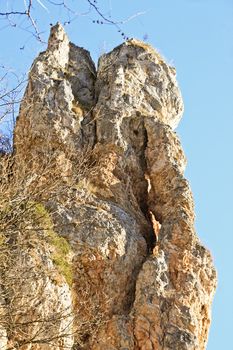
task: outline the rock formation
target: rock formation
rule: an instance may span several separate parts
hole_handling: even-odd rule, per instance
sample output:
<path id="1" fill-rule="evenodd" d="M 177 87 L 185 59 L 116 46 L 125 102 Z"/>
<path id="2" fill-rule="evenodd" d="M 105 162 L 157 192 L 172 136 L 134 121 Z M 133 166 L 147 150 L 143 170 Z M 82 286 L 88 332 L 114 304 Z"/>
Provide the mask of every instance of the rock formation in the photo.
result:
<path id="1" fill-rule="evenodd" d="M 24 343 L 21 335 L 22 349 L 35 349 L 152 350 L 202 350 L 206 348 L 210 318 L 210 308 L 216 284 L 216 275 L 210 254 L 201 244 L 195 232 L 193 198 L 188 182 L 184 177 L 186 160 L 178 138 L 174 130 L 182 116 L 183 106 L 181 95 L 177 85 L 175 68 L 168 65 L 160 55 L 149 45 L 134 39 L 127 41 L 99 59 L 97 72 L 88 51 L 71 44 L 60 24 L 52 28 L 47 50 L 41 53 L 32 66 L 27 87 L 14 133 L 15 169 L 23 162 L 29 164 L 32 178 L 43 162 L 54 156 L 56 171 L 67 188 L 67 194 L 49 198 L 35 207 L 43 211 L 47 225 L 53 226 L 53 238 L 25 250 L 23 255 L 34 270 L 40 267 L 44 272 L 32 283 L 25 282 L 24 287 L 20 286 L 21 298 L 36 294 L 43 286 L 43 294 L 33 299 L 24 318 L 28 321 L 36 314 L 39 319 L 52 319 L 55 311 L 57 316 L 51 327 L 48 322 L 45 330 L 39 331 L 37 320 L 24 332 L 31 335 L 30 341 Z M 68 282 L 67 275 L 54 258 L 54 249 L 55 235 L 61 244 L 70 246 L 63 257 L 72 271 L 72 280 Z M 90 164 L 82 179 L 73 180 L 77 171 L 76 159 L 89 154 L 91 158 Z M 16 336 L 2 326 L 2 349 L 17 349 Z"/>

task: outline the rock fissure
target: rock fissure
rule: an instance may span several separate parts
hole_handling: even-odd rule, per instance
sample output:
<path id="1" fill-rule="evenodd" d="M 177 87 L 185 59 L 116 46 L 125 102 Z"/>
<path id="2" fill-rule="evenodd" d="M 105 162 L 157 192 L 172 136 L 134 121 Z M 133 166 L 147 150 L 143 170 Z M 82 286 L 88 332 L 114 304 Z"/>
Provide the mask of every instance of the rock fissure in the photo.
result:
<path id="1" fill-rule="evenodd" d="M 27 87 L 15 128 L 14 143 L 16 163 L 33 163 L 32 174 L 36 172 L 41 162 L 55 154 L 55 170 L 67 184 L 70 175 L 73 179 L 78 171 L 75 159 L 90 153 L 91 161 L 84 163 L 89 166 L 67 192 L 56 198 L 51 197 L 48 203 L 57 233 L 67 240 L 71 249 L 70 258 L 72 265 L 73 283 L 70 287 L 61 276 L 59 289 L 52 278 L 48 278 L 50 291 L 54 301 L 38 300 L 37 314 L 42 318 L 49 308 L 52 313 L 56 304 L 62 310 L 72 305 L 72 318 L 56 319 L 56 327 L 51 329 L 51 336 L 61 334 L 52 344 L 30 344 L 23 350 L 74 349 L 113 350 L 204 350 L 206 346 L 210 317 L 210 308 L 216 284 L 216 275 L 210 254 L 200 243 L 194 229 L 194 212 L 192 195 L 188 182 L 183 176 L 186 162 L 179 140 L 174 130 L 182 116 L 183 103 L 176 79 L 176 73 L 151 46 L 134 39 L 127 41 L 99 59 L 97 71 L 88 52 L 70 43 L 61 25 L 52 27 L 47 50 L 39 55 L 32 66 Z M 43 277 L 32 286 L 25 284 L 29 291 L 34 291 L 36 287 L 43 284 Z M 61 341 L 63 329 L 70 330 L 68 340 Z M 9 338 L 4 343 L 3 350 L 15 340 Z"/>

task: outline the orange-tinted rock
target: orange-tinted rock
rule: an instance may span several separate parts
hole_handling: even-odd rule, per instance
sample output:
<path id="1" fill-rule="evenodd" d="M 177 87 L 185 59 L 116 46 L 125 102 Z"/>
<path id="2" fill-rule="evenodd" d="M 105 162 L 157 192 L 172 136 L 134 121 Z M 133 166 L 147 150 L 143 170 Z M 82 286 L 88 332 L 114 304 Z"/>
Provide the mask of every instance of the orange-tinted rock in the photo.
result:
<path id="1" fill-rule="evenodd" d="M 212 300 L 216 285 L 216 275 L 210 254 L 200 243 L 194 228 L 194 208 L 192 194 L 188 182 L 184 177 L 186 160 L 178 138 L 174 131 L 183 113 L 183 103 L 175 76 L 175 69 L 169 66 L 159 54 L 148 45 L 134 39 L 126 42 L 100 58 L 97 73 L 89 55 L 86 51 L 70 43 L 62 27 L 58 25 L 52 28 L 48 49 L 35 60 L 29 76 L 29 82 L 21 108 L 15 131 L 15 152 L 17 161 L 37 161 L 57 151 L 57 167 L 65 179 L 70 172 L 75 176 L 75 169 L 72 165 L 74 154 L 79 155 L 88 148 L 92 150 L 92 157 L 98 165 L 98 172 L 90 171 L 80 183 L 75 184 L 71 195 L 56 201 L 52 199 L 48 204 L 53 210 L 53 218 L 58 234 L 66 238 L 71 246 L 73 259 L 74 282 L 72 286 L 74 327 L 76 320 L 90 321 L 92 329 L 83 328 L 82 344 L 74 337 L 74 342 L 84 349 L 103 350 L 204 350 L 207 342 Z M 85 297 L 86 308 L 82 307 L 80 296 Z M 66 349 L 62 344 L 58 349 Z M 40 312 L 46 307 L 46 301 Z M 31 349 L 38 349 L 32 345 Z"/>

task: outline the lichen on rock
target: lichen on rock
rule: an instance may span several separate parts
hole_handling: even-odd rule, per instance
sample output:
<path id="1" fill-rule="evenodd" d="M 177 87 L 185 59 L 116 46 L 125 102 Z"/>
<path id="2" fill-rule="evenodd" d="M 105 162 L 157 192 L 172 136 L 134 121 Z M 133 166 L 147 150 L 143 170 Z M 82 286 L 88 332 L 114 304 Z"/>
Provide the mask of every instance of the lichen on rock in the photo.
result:
<path id="1" fill-rule="evenodd" d="M 51 242 L 59 241 L 57 250 L 50 258 L 62 273 L 67 261 L 60 255 L 69 247 L 72 264 L 72 280 L 63 279 L 63 283 L 70 292 L 72 315 L 70 327 L 74 330 L 67 343 L 56 343 L 54 349 L 137 350 L 166 350 L 170 349 L 205 350 L 210 322 L 210 309 L 216 285 L 216 275 L 210 254 L 201 244 L 194 229 L 194 206 L 190 186 L 184 176 L 186 161 L 179 139 L 174 130 L 182 116 L 183 104 L 174 69 L 149 45 L 134 39 L 127 41 L 99 59 L 97 72 L 88 52 L 70 43 L 61 25 L 57 24 L 51 31 L 47 50 L 39 55 L 31 67 L 29 81 L 21 107 L 14 134 L 15 161 L 33 164 L 35 172 L 42 159 L 48 159 L 52 154 L 56 154 L 56 167 L 64 183 L 71 183 L 67 179 L 78 171 L 73 160 L 81 154 L 91 150 L 92 166 L 85 174 L 85 179 L 73 184 L 66 193 L 48 199 L 44 207 L 49 208 L 56 233 L 50 234 Z M 53 349 L 52 343 L 46 345 L 30 344 L 30 349 Z M 58 330 L 58 337 L 63 338 L 64 334 Z M 67 302 L 61 298 L 62 308 Z"/>

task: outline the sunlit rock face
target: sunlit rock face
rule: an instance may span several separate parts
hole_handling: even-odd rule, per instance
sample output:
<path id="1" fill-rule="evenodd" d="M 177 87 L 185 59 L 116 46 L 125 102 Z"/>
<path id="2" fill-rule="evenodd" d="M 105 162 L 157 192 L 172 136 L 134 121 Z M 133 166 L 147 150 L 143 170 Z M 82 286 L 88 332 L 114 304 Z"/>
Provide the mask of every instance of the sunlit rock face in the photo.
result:
<path id="1" fill-rule="evenodd" d="M 21 107 L 14 135 L 16 161 L 31 164 L 32 175 L 42 160 L 56 153 L 56 166 L 65 182 L 70 175 L 73 179 L 78 170 L 75 166 L 75 157 L 85 156 L 91 150 L 92 163 L 98 164 L 97 170 L 89 169 L 81 181 L 72 184 L 72 189 L 58 198 L 50 198 L 45 205 L 51 215 L 57 234 L 65 238 L 71 246 L 72 284 L 64 286 L 65 278 L 59 287 L 51 280 L 47 286 L 51 291 L 55 306 L 59 301 L 60 309 L 72 308 L 67 326 L 67 339 L 60 331 L 60 337 L 51 344 L 30 344 L 30 349 L 45 349 L 142 350 L 201 350 L 206 348 L 210 318 L 210 309 L 216 285 L 216 275 L 210 254 L 201 244 L 194 229 L 194 210 L 192 194 L 188 182 L 184 177 L 186 160 L 177 135 L 174 130 L 182 116 L 183 103 L 176 79 L 176 71 L 151 46 L 134 39 L 127 41 L 99 59 L 97 72 L 88 52 L 70 43 L 61 25 L 57 24 L 51 31 L 47 50 L 39 55 L 33 64 L 29 76 L 29 81 Z M 46 314 L 48 305 L 52 309 L 52 300 L 43 298 L 36 312 L 42 317 Z M 1 329 L 3 349 L 7 349 L 7 332 Z M 8 343 L 13 342 L 8 334 Z M 59 326 L 55 329 L 59 337 Z M 31 286 L 32 293 L 36 286 Z"/>

